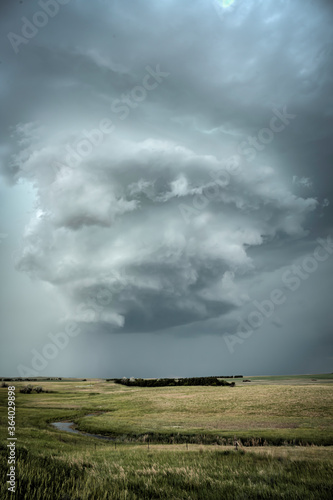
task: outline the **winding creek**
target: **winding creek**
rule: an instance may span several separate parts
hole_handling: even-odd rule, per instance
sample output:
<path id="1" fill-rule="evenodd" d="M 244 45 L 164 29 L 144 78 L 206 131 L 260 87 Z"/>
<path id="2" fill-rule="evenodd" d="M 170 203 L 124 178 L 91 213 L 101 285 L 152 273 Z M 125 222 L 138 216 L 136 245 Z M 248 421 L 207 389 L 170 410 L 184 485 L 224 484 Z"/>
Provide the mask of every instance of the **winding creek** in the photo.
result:
<path id="1" fill-rule="evenodd" d="M 88 433 L 80 431 L 75 428 L 75 424 L 74 422 L 66 421 L 61 421 L 59 422 L 53 422 L 50 424 L 58 430 L 71 433 L 74 434 L 79 434 L 83 436 L 89 437 L 93 437 L 99 439 L 113 441 L 115 440 L 115 438 L 101 435 Z M 85 415 L 85 417 L 94 416 L 96 415 L 93 414 L 87 414 L 89 415 Z"/>

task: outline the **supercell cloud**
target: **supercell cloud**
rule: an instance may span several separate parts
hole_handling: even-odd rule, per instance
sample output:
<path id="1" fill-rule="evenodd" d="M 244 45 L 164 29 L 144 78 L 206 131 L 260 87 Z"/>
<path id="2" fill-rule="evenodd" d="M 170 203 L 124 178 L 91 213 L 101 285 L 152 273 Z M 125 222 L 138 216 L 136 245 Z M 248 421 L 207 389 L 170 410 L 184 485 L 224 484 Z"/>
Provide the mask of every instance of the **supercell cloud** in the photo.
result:
<path id="1" fill-rule="evenodd" d="M 43 2 L 3 7 L 2 30 L 3 35 L 1 92 L 4 104 L 0 146 L 2 181 L 10 191 L 18 185 L 33 186 L 34 207 L 22 232 L 20 251 L 16 251 L 15 272 L 28 274 L 35 284 L 44 284 L 61 304 L 62 314 L 103 345 L 109 337 L 123 335 L 122 354 L 133 333 L 142 338 L 137 351 L 148 349 L 147 333 L 199 357 L 198 339 L 214 349 L 217 338 L 227 371 L 268 371 L 257 359 L 274 359 L 271 347 L 281 360 L 289 352 L 294 361 L 280 370 L 328 370 L 331 358 L 319 347 L 327 343 L 330 320 L 329 287 L 330 258 L 300 280 L 303 286 L 289 296 L 285 273 L 315 251 L 318 239 L 332 235 L 331 215 L 332 113 L 332 8 L 329 2 L 247 1 L 164 1 L 73 1 L 55 3 L 57 12 L 50 16 Z M 253 310 L 253 301 L 263 302 L 278 287 L 287 298 L 252 336 L 230 346 L 230 337 Z M 37 11 L 46 12 L 47 25 L 33 29 Z M 221 371 L 218 360 L 199 368 L 199 372 Z M 187 361 L 184 374 L 193 374 L 198 364 Z M 163 365 L 163 374 L 176 369 L 180 373 L 182 365 Z M 134 359 L 122 358 L 126 374 Z M 148 375 L 148 371 L 138 371 L 136 375 Z M 307 352 L 313 349 L 315 360 Z"/>

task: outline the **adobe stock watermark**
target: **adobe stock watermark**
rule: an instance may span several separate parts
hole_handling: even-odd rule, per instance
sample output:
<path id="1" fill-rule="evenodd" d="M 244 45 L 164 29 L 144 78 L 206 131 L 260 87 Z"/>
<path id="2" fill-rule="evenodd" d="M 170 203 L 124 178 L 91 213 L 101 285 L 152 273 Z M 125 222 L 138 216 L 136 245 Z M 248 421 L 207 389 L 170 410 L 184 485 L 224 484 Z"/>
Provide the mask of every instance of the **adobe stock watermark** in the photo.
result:
<path id="1" fill-rule="evenodd" d="M 126 94 L 122 94 L 120 98 L 112 101 L 111 110 L 114 114 L 119 114 L 119 119 L 122 121 L 128 117 L 133 109 L 137 108 L 142 102 L 146 100 L 148 93 L 157 88 L 170 74 L 169 72 L 161 71 L 159 63 L 154 69 L 148 65 L 145 67 L 146 73 L 141 82 L 141 84 L 134 87 Z M 85 130 L 82 131 L 82 137 L 74 144 L 66 146 L 67 155 L 65 159 L 66 166 L 72 167 L 76 167 L 86 158 L 91 154 L 94 148 L 100 146 L 104 140 L 104 136 L 109 134 L 115 131 L 116 125 L 108 118 L 103 118 L 99 123 L 98 127 L 89 131 Z"/>
<path id="2" fill-rule="evenodd" d="M 271 117 L 268 127 L 261 128 L 256 136 L 248 136 L 246 141 L 242 141 L 238 146 L 237 151 L 240 155 L 245 157 L 248 162 L 252 162 L 256 157 L 258 152 L 260 152 L 264 150 L 266 146 L 272 142 L 276 133 L 282 132 L 290 123 L 290 121 L 295 119 L 296 115 L 287 112 L 286 106 L 285 105 L 281 111 L 276 108 L 272 110 L 274 116 Z"/>
<path id="3" fill-rule="evenodd" d="M 31 362 L 31 366 L 27 366 L 22 364 L 17 365 L 17 370 L 20 377 L 27 377 L 36 376 L 48 366 L 50 360 L 54 360 L 59 354 L 59 352 L 66 348 L 70 341 L 70 339 L 79 335 L 81 331 L 79 325 L 74 321 L 66 322 L 62 331 L 55 334 L 49 332 L 48 336 L 51 342 L 45 344 L 39 351 L 34 348 L 30 351 L 32 355 Z"/>
<path id="4" fill-rule="evenodd" d="M 86 322 L 103 321 L 103 315 L 104 309 L 110 305 L 113 299 L 115 291 L 106 283 L 98 287 L 95 297 L 79 304 L 76 308 L 75 313 L 80 317 L 80 321 L 70 320 L 66 320 L 60 331 L 56 333 L 49 332 L 47 342 L 39 349 L 34 348 L 30 351 L 32 355 L 30 366 L 20 364 L 16 366 L 20 377 L 27 377 L 38 376 L 40 372 L 46 369 L 50 362 L 57 358 L 60 353 L 68 346 L 71 339 L 76 337 L 81 333 L 81 329 L 79 325 L 81 321 Z M 121 287 L 127 283 L 123 280 Z"/>
<path id="5" fill-rule="evenodd" d="M 105 137 L 113 133 L 116 129 L 116 124 L 108 117 L 103 117 L 94 129 L 83 129 L 81 132 L 81 137 L 72 144 L 67 144 L 65 148 L 66 155 L 64 162 L 54 160 L 50 165 L 49 174 L 44 177 L 44 182 L 50 185 L 54 183 L 59 172 L 63 168 L 75 169 L 83 162 L 81 161 L 88 159 L 94 150 L 103 144 Z M 111 108 L 112 113 L 118 115 L 118 119 L 122 121 L 128 117 L 133 109 L 137 108 L 147 98 L 148 93 L 156 89 L 171 73 L 162 71 L 158 63 L 154 68 L 149 65 L 145 67 L 146 73 L 142 79 L 141 84 L 133 87 L 129 92 L 121 95 L 120 98 L 112 101 Z"/>
<path id="6" fill-rule="evenodd" d="M 265 321 L 271 317 L 277 308 L 286 302 L 287 296 L 281 288 L 275 288 L 270 292 L 269 297 L 259 303 L 257 300 L 252 301 L 254 308 L 245 319 L 239 318 L 239 323 L 235 334 L 227 334 L 223 337 L 230 353 L 233 354 L 235 350 L 235 346 L 243 344 L 245 340 L 252 336 L 254 331 L 262 327 Z M 318 268 L 320 263 L 326 261 L 333 253 L 333 240 L 329 236 L 326 241 L 320 238 L 317 241 L 318 245 L 312 254 L 306 256 L 300 265 L 293 265 L 283 272 L 281 279 L 283 285 L 293 292 L 299 289 L 301 283 L 309 278 Z"/>
<path id="7" fill-rule="evenodd" d="M 41 9 L 34 13 L 31 20 L 25 17 L 21 18 L 22 23 L 21 30 L 21 34 L 10 32 L 6 35 L 15 53 L 18 54 L 19 48 L 22 44 L 25 45 L 37 35 L 40 29 L 45 27 L 48 23 L 50 18 L 54 18 L 59 12 L 61 6 L 68 4 L 70 0 L 39 0 L 38 4 Z"/>
<path id="8" fill-rule="evenodd" d="M 184 220 L 188 225 L 192 218 L 198 216 L 209 204 L 211 202 L 220 198 L 221 194 L 221 190 L 225 189 L 230 183 L 231 177 L 237 175 L 239 172 L 239 164 L 238 157 L 235 155 L 230 157 L 224 162 L 224 166 L 220 170 L 208 172 L 212 180 L 205 186 L 199 190 L 196 194 L 192 196 L 191 204 L 182 203 L 178 204 L 178 208 Z"/>
<path id="9" fill-rule="evenodd" d="M 273 140 L 276 133 L 282 132 L 291 121 L 296 118 L 296 114 L 291 114 L 287 112 L 286 105 L 281 109 L 273 108 L 273 115 L 269 122 L 269 126 L 261 128 L 258 132 L 256 136 L 248 136 L 246 141 L 242 141 L 237 148 L 238 155 L 234 155 L 225 160 L 225 166 L 220 170 L 216 172 L 210 172 L 209 174 L 213 181 L 208 184 L 192 197 L 192 204 L 180 203 L 178 207 L 185 222 L 189 223 L 193 217 L 197 216 L 208 206 L 210 202 L 218 200 L 221 195 L 222 190 L 226 188 L 230 183 L 231 177 L 239 174 L 240 170 L 240 158 L 244 157 L 246 161 L 251 162 L 256 158 L 258 152 L 263 151 Z M 254 146 L 250 148 L 247 146 Z"/>

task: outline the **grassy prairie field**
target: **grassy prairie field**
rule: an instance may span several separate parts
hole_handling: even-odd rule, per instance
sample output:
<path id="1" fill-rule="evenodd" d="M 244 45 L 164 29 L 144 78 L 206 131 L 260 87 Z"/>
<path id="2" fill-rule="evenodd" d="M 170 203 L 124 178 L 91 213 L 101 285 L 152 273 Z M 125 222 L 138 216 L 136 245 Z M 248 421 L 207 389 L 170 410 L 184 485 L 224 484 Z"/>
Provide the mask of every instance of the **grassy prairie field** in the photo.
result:
<path id="1" fill-rule="evenodd" d="M 23 394 L 18 390 L 28 382 L 8 382 L 16 387 L 16 466 L 17 492 L 15 497 L 21 499 L 153 499 L 243 499 L 253 498 L 332 499 L 333 428 L 332 423 L 333 397 L 333 375 L 308 375 L 284 377 L 248 377 L 251 382 L 235 379 L 236 387 L 128 387 L 99 379 L 30 382 L 33 386 L 42 385 L 43 389 L 54 392 Z M 7 388 L 0 388 L 1 417 L 1 468 L 5 477 L 7 470 Z M 82 434 L 59 431 L 49 424 L 62 421 L 71 421 Z M 7 498 L 7 486 L 3 481 L 0 491 L 0 498 Z M 83 433 L 109 436 L 113 440 L 104 440 L 88 436 Z M 234 450 L 234 438 L 239 442 L 238 451 Z"/>

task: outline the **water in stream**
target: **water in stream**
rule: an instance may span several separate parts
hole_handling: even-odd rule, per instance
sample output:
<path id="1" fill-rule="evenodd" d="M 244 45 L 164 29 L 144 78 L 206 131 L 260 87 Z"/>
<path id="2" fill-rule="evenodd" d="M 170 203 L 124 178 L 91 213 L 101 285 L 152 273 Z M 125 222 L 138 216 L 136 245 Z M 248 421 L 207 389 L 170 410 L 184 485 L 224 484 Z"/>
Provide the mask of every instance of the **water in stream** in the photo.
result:
<path id="1" fill-rule="evenodd" d="M 78 430 L 77 430 L 72 426 L 76 425 L 72 422 L 54 422 L 50 424 L 57 429 L 61 431 L 63 431 L 71 433 L 78 434 L 89 437 L 93 437 L 98 439 L 109 440 L 114 441 L 114 438 L 106 436 L 99 435 L 82 432 Z"/>

